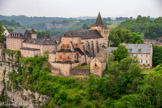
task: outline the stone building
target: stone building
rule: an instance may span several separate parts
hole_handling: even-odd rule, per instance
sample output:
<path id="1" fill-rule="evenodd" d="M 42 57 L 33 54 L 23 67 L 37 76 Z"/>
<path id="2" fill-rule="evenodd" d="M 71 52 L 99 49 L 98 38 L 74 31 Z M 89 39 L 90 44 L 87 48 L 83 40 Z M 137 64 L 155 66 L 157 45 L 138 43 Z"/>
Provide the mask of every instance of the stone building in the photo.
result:
<path id="1" fill-rule="evenodd" d="M 20 50 L 23 57 L 33 57 L 36 55 L 40 56 L 44 54 L 45 50 L 49 52 L 49 62 L 51 65 L 52 69 L 52 73 L 56 74 L 60 74 L 65 76 L 69 76 L 72 69 L 77 66 L 86 64 L 90 64 L 91 60 L 101 53 L 103 53 L 106 49 L 108 45 L 108 40 L 109 32 L 108 28 L 104 24 L 101 17 L 100 12 L 96 20 L 96 23 L 87 30 L 69 31 L 68 31 L 62 36 L 57 36 L 52 38 L 54 39 L 50 39 L 47 33 L 43 39 L 37 38 L 37 34 L 35 30 L 33 29 L 30 31 L 23 29 L 17 29 L 10 33 L 10 35 L 8 36 L 6 41 L 7 45 L 7 49 L 14 50 Z M 99 71 L 103 70 L 103 67 L 101 66 Z M 101 58 L 97 64 L 99 65 Z M 96 71 L 96 75 L 100 76 Z M 82 72 L 85 73 L 85 72 L 87 71 Z M 77 75 L 74 73 L 73 73 L 73 74 Z"/>
<path id="2" fill-rule="evenodd" d="M 152 44 L 127 44 L 123 43 L 122 45 L 124 45 L 128 48 L 128 52 L 131 58 L 132 57 L 138 57 L 136 58 L 140 61 L 139 62 L 143 68 L 152 68 L 152 61 L 153 51 Z M 107 49 L 107 53 L 112 53 L 112 51 L 117 49 L 117 47 L 108 47 Z"/>
<path id="3" fill-rule="evenodd" d="M 100 53 L 101 53 L 107 48 L 109 32 L 108 28 L 103 24 L 102 19 L 100 13 L 99 13 L 97 18 L 96 21 L 95 25 L 91 26 L 89 30 L 85 30 L 71 31 L 66 32 L 63 36 L 61 36 L 60 44 L 57 46 L 57 50 L 50 53 L 49 58 L 50 58 L 49 61 L 51 64 L 53 68 L 52 72 L 56 74 L 61 74 L 66 76 L 70 75 L 70 70 L 75 67 L 79 65 L 88 64 L 90 64 L 91 60 L 95 57 Z"/>
<path id="4" fill-rule="evenodd" d="M 29 31 L 25 29 L 17 29 L 10 33 L 10 34 L 6 39 L 6 43 L 7 49 L 14 50 L 19 50 L 21 51 L 21 55 L 25 57 L 34 57 L 36 55 L 41 56 L 39 55 L 43 55 L 44 52 L 47 51 L 51 52 L 57 48 L 55 48 L 56 46 L 56 42 L 55 42 L 51 39 L 49 38 L 48 33 L 46 33 L 44 38 L 37 38 L 37 34 L 35 30 L 33 29 L 30 31 Z"/>
<path id="5" fill-rule="evenodd" d="M 90 66 L 90 72 L 96 75 L 96 76 L 100 76 L 100 78 L 103 74 L 103 72 L 106 68 L 106 59 L 105 59 L 102 57 L 96 57 L 91 61 Z"/>

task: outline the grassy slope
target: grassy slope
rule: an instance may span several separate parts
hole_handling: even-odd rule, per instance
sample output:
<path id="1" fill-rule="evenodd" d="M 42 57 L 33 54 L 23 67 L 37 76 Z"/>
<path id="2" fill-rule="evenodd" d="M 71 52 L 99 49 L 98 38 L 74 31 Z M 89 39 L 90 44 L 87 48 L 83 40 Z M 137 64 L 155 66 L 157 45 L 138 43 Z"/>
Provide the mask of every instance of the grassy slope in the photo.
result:
<path id="1" fill-rule="evenodd" d="M 153 72 L 154 72 L 154 68 L 150 69 L 143 69 L 142 74 L 149 74 Z"/>

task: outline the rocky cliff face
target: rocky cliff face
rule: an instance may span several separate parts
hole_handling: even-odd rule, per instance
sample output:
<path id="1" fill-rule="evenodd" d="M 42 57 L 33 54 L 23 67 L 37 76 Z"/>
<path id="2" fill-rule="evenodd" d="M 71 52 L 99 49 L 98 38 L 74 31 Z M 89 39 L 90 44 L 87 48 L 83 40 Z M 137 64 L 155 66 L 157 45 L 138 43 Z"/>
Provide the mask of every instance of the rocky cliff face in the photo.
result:
<path id="1" fill-rule="evenodd" d="M 11 67 L 4 63 L 0 63 L 0 91 L 1 97 L 2 98 L 2 92 L 6 93 L 5 94 L 6 99 L 7 98 L 5 102 L 4 102 L 1 98 L 0 100 L 0 106 L 3 105 L 5 104 L 3 103 L 6 103 L 6 106 L 11 107 L 15 107 L 17 108 L 22 106 L 28 108 L 39 108 L 44 104 L 46 104 L 46 102 L 49 97 L 45 95 L 40 95 L 40 94 L 36 92 L 32 92 L 31 90 L 27 90 L 20 86 L 20 88 L 19 89 L 15 89 L 12 87 L 12 83 L 9 79 L 8 74 L 10 71 Z M 3 72 L 6 68 L 6 72 L 4 76 Z M 5 90 L 4 88 L 4 84 L 3 80 L 5 79 Z"/>

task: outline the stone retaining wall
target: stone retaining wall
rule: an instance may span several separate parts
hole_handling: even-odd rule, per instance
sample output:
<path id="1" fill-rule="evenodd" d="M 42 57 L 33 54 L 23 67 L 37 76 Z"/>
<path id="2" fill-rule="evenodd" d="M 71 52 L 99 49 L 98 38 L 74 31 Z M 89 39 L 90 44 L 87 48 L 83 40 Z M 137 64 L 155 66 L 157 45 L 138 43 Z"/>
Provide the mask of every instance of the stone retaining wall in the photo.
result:
<path id="1" fill-rule="evenodd" d="M 78 75 L 89 76 L 90 74 L 90 70 L 82 69 L 71 69 L 70 74 L 71 76 L 75 75 L 73 76 Z"/>

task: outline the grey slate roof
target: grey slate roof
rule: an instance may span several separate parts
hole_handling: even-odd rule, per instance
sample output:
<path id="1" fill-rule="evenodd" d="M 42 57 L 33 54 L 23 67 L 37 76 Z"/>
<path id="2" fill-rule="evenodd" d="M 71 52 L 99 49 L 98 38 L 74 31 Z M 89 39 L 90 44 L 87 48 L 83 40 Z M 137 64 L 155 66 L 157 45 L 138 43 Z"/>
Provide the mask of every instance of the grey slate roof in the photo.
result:
<path id="1" fill-rule="evenodd" d="M 51 38 L 55 41 L 60 41 L 62 36 L 54 36 Z"/>
<path id="2" fill-rule="evenodd" d="M 92 39 L 99 38 L 103 38 L 100 33 L 96 30 L 80 30 L 78 31 L 69 31 L 64 34 L 65 37 L 80 37 L 82 39 Z"/>
<path id="3" fill-rule="evenodd" d="M 72 50 L 70 49 L 61 49 L 57 52 L 72 52 Z"/>
<path id="4" fill-rule="evenodd" d="M 22 47 L 24 48 L 19 48 L 23 50 L 27 50 L 34 51 L 39 50 L 41 49 L 32 48 L 28 48 Z"/>
<path id="5" fill-rule="evenodd" d="M 26 31 L 26 29 L 14 29 L 16 30 L 12 30 L 14 31 L 10 33 L 18 33 L 24 35 Z"/>
<path id="6" fill-rule="evenodd" d="M 47 40 L 49 39 L 43 39 L 45 38 L 41 39 L 34 39 L 28 38 L 30 39 L 27 39 L 23 42 L 26 43 L 34 44 L 43 45 L 55 45 L 57 43 L 51 39 Z M 34 42 L 35 41 L 37 42 Z"/>
<path id="7" fill-rule="evenodd" d="M 128 52 L 131 53 L 144 53 L 142 54 L 150 53 L 151 49 L 151 45 L 147 44 L 127 44 L 123 43 L 122 45 L 124 45 L 128 48 Z"/>
<path id="8" fill-rule="evenodd" d="M 147 44 L 127 44 L 123 43 L 122 45 L 124 45 L 128 48 L 128 52 L 131 53 L 135 53 L 138 54 L 136 53 L 142 54 L 146 54 L 150 53 L 151 49 L 151 45 Z M 117 49 L 117 47 L 108 47 L 107 50 L 108 53 L 111 53 L 112 51 Z"/>
<path id="9" fill-rule="evenodd" d="M 84 54 L 81 50 L 80 48 L 74 48 L 74 51 L 78 52 L 82 55 L 84 55 Z"/>
<path id="10" fill-rule="evenodd" d="M 109 53 L 113 53 L 111 52 L 117 49 L 117 47 L 107 47 L 106 51 Z"/>

